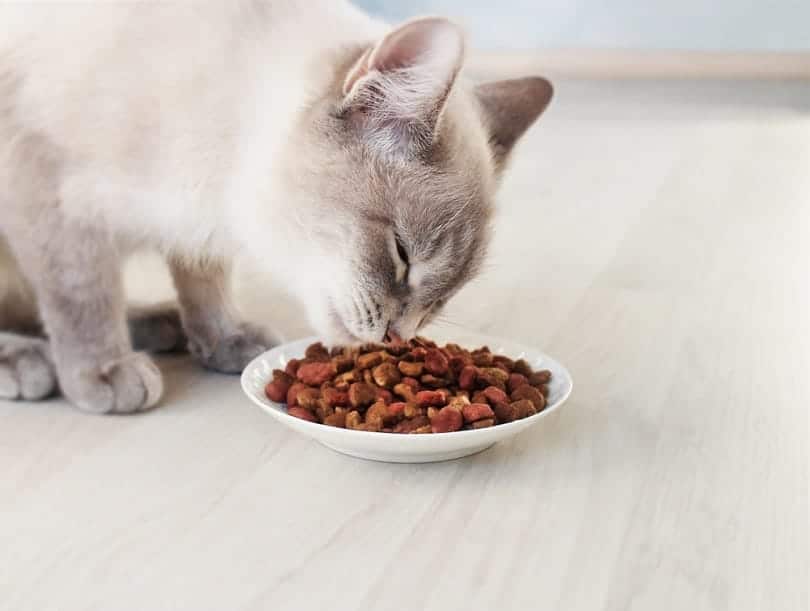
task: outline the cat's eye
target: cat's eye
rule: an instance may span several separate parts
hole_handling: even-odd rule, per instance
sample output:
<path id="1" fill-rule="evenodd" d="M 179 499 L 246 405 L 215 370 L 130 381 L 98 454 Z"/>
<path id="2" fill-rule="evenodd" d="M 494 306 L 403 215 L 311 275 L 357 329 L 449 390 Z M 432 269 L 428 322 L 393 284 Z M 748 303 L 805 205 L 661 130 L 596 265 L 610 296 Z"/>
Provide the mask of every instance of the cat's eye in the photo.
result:
<path id="1" fill-rule="evenodd" d="M 407 266 L 410 264 L 409 259 L 407 251 L 401 240 L 399 236 L 395 236 L 396 246 L 397 253 L 401 261 Z"/>

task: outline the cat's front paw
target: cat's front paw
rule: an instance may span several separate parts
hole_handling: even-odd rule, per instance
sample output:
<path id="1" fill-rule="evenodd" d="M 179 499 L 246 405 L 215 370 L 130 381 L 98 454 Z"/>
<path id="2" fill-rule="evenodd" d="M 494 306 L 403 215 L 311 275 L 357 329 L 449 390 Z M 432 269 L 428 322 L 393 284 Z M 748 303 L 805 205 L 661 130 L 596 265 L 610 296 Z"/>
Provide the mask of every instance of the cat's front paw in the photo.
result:
<path id="1" fill-rule="evenodd" d="M 59 372 L 60 382 L 64 394 L 80 409 L 87 412 L 99 414 L 122 413 L 132 413 L 148 409 L 156 405 L 163 392 L 162 375 L 150 358 L 144 354 L 134 352 L 99 366 L 78 367 Z"/>
<path id="2" fill-rule="evenodd" d="M 191 352 L 204 367 L 221 373 L 236 374 L 241 373 L 250 361 L 270 348 L 272 344 L 266 333 L 257 327 L 247 324 L 242 324 L 237 333 L 219 338 L 211 345 L 189 338 L 189 348 Z"/>
<path id="3" fill-rule="evenodd" d="M 57 379 L 48 344 L 44 339 L 0 333 L 0 398 L 15 400 L 40 400 L 53 395 L 57 387 Z"/>

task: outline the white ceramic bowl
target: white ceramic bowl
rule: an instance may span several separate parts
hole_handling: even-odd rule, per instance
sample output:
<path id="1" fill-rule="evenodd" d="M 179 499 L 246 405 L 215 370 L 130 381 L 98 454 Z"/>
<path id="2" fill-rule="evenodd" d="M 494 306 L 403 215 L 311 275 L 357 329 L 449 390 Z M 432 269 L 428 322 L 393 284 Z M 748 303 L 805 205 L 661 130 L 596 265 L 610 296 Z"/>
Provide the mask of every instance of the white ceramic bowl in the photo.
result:
<path id="1" fill-rule="evenodd" d="M 440 343 L 452 341 L 470 349 L 486 345 L 495 353 L 504 354 L 514 359 L 525 358 L 535 370 L 549 369 L 552 373 L 547 406 L 542 412 L 522 420 L 483 429 L 437 434 L 413 434 L 409 435 L 348 430 L 305 421 L 289 415 L 284 405 L 270 400 L 265 396 L 264 387 L 271 378 L 273 369 L 284 369 L 289 359 L 302 357 L 307 346 L 319 339 L 314 337 L 297 340 L 276 347 L 254 359 L 247 367 L 241 377 L 242 388 L 250 399 L 279 422 L 343 454 L 370 460 L 404 463 L 422 463 L 454 459 L 477 453 L 538 423 L 561 406 L 572 392 L 572 380 L 570 374 L 560 363 L 539 351 L 514 342 L 471 333 L 453 331 L 451 338 L 449 333 L 432 333 L 431 338 Z"/>

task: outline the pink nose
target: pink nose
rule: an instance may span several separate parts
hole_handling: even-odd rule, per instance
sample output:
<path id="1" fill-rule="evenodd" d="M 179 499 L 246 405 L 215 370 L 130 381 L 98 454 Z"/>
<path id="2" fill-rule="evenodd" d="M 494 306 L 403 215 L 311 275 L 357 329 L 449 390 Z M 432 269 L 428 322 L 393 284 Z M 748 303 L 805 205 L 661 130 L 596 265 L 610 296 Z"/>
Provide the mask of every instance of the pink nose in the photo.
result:
<path id="1" fill-rule="evenodd" d="M 385 341 L 394 345 L 398 345 L 404 343 L 402 337 L 395 331 L 389 326 L 385 334 L 384 341 Z"/>

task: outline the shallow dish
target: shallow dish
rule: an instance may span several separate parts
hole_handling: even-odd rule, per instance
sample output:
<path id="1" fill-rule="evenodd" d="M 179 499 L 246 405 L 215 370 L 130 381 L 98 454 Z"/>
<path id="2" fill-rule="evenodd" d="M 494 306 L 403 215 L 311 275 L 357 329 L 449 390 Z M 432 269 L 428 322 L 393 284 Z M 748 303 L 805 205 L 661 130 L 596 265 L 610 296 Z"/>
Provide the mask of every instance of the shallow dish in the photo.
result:
<path id="1" fill-rule="evenodd" d="M 264 393 L 264 386 L 272 379 L 272 369 L 283 369 L 289 360 L 303 357 L 306 347 L 320 338 L 314 337 L 301 339 L 278 346 L 257 357 L 247 367 L 241 377 L 242 388 L 250 399 L 279 422 L 338 452 L 363 459 L 402 463 L 422 463 L 454 459 L 477 453 L 538 423 L 545 417 L 560 408 L 571 393 L 572 381 L 570 374 L 560 363 L 541 352 L 512 341 L 494 338 L 478 334 L 455 331 L 451 334 L 433 333 L 429 337 L 441 345 L 450 340 L 468 348 L 476 348 L 487 344 L 495 354 L 503 354 L 515 359 L 525 358 L 534 370 L 549 369 L 552 373 L 546 408 L 538 414 L 511 423 L 475 430 L 436 434 L 395 434 L 348 430 L 302 420 L 289 415 L 284 405 L 269 400 Z"/>

